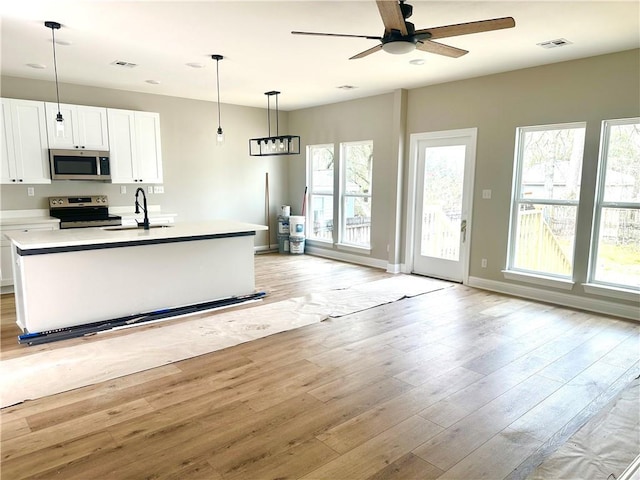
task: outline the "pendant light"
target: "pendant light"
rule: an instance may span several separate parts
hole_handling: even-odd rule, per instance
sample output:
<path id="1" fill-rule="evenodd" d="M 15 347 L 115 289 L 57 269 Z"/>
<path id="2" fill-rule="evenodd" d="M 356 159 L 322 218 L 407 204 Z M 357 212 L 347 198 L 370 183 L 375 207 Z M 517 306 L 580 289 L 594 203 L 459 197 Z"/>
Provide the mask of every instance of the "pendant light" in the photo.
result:
<path id="1" fill-rule="evenodd" d="M 218 124 L 217 133 L 216 139 L 217 145 L 222 145 L 225 139 L 223 131 L 221 127 L 220 102 L 219 74 L 219 61 L 223 59 L 224 57 L 218 54 L 213 54 L 215 55 L 211 55 L 212 59 L 216 60 L 216 73 L 217 95 Z"/>
<path id="2" fill-rule="evenodd" d="M 281 92 L 275 91 L 264 92 L 268 99 L 267 103 L 268 123 L 268 137 L 255 138 L 249 140 L 249 152 L 251 156 L 295 155 L 300 153 L 300 137 L 292 135 L 279 135 L 279 123 L 278 118 L 279 114 L 278 107 L 278 96 Z M 272 96 L 275 96 L 276 132 L 276 136 L 271 136 L 271 126 L 270 122 L 271 118 L 270 100 Z"/>
<path id="3" fill-rule="evenodd" d="M 53 53 L 56 93 L 58 109 L 58 112 L 56 116 L 56 134 L 59 138 L 64 136 L 64 128 L 65 130 L 64 120 L 60 110 L 59 90 L 58 83 L 57 66 L 56 55 L 56 51 L 55 30 L 60 29 L 62 24 L 52 21 L 45 21 L 44 25 L 48 28 L 50 28 L 52 33 Z"/>

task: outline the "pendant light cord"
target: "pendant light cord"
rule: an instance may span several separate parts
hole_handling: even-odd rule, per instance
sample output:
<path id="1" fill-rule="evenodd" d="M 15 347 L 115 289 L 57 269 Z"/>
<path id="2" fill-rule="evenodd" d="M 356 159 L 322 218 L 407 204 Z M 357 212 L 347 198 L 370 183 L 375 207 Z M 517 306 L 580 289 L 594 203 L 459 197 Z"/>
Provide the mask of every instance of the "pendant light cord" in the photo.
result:
<path id="1" fill-rule="evenodd" d="M 54 62 L 55 81 L 56 85 L 56 92 L 58 108 L 58 114 L 60 114 L 59 90 L 58 84 L 57 63 L 56 57 L 55 38 L 55 28 L 51 27 L 52 33 L 53 54 Z"/>
<path id="2" fill-rule="evenodd" d="M 216 71 L 217 89 L 217 93 L 218 115 L 218 129 L 221 130 L 221 122 L 220 105 L 220 101 L 219 74 L 219 59 L 216 59 Z"/>

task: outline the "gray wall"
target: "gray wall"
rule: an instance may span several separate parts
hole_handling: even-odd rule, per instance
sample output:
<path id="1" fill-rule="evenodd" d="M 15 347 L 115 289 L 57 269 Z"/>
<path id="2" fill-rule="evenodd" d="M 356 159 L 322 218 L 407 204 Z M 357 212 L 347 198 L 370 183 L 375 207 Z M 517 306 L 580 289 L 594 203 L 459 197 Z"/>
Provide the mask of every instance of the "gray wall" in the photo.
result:
<path id="1" fill-rule="evenodd" d="M 268 172 L 271 216 L 271 244 L 277 244 L 276 216 L 279 206 L 288 200 L 288 166 L 286 157 L 250 157 L 248 153 L 248 138 L 265 136 L 267 132 L 266 109 L 221 104 L 222 125 L 226 139 L 222 147 L 215 146 L 215 134 L 217 127 L 217 110 L 215 102 L 211 102 L 77 85 L 60 84 L 61 101 L 65 103 L 157 112 L 160 116 L 164 177 L 164 194 L 148 194 L 149 204 L 160 204 L 163 211 L 178 214 L 178 221 L 226 218 L 266 225 L 266 210 L 265 179 Z M 57 195 L 107 194 L 112 206 L 133 206 L 136 184 L 127 185 L 127 194 L 120 194 L 120 186 L 93 182 L 59 181 L 49 185 L 35 185 L 35 197 L 28 197 L 26 185 L 2 185 L 0 197 L 2 210 L 48 209 L 47 197 Z M 32 100 L 55 101 L 55 88 L 53 83 L 12 77 L 2 77 L 0 96 Z M 266 232 L 258 232 L 256 246 L 268 245 Z M 280 124 L 282 131 L 287 131 L 287 112 L 280 112 Z"/>

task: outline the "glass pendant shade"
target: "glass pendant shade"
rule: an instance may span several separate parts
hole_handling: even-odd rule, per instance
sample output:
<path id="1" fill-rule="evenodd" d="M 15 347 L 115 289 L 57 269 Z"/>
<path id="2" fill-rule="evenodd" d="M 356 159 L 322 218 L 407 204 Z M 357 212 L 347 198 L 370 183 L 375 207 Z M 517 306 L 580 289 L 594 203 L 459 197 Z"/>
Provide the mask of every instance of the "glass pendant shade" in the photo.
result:
<path id="1" fill-rule="evenodd" d="M 57 137 L 64 137 L 65 131 L 65 125 L 64 120 L 62 115 L 59 111 L 56 117 L 56 133 Z"/>
<path id="2" fill-rule="evenodd" d="M 221 127 L 218 127 L 217 132 L 216 139 L 217 145 L 220 145 L 224 143 L 225 139 L 224 133 Z"/>

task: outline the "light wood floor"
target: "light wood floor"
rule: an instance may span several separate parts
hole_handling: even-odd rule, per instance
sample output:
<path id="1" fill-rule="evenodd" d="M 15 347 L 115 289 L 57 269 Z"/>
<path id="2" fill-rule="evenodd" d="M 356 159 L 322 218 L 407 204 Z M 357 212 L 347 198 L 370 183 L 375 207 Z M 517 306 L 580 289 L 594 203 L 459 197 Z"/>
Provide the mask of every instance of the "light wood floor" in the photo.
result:
<path id="1" fill-rule="evenodd" d="M 364 479 L 522 479 L 632 380 L 638 374 L 640 325 L 614 318 L 538 303 L 456 285 L 449 288 L 273 336 L 129 376 L 2 409 L 1 479 L 11 480 L 25 478 L 60 479 Z M 269 292 L 266 302 L 277 301 L 319 290 L 380 279 L 389 275 L 381 271 L 307 256 L 256 255 L 257 288 Z M 8 358 L 81 342 L 95 341 L 90 337 L 36 347 L 16 346 L 12 295 L 2 296 L 2 356 Z"/>

